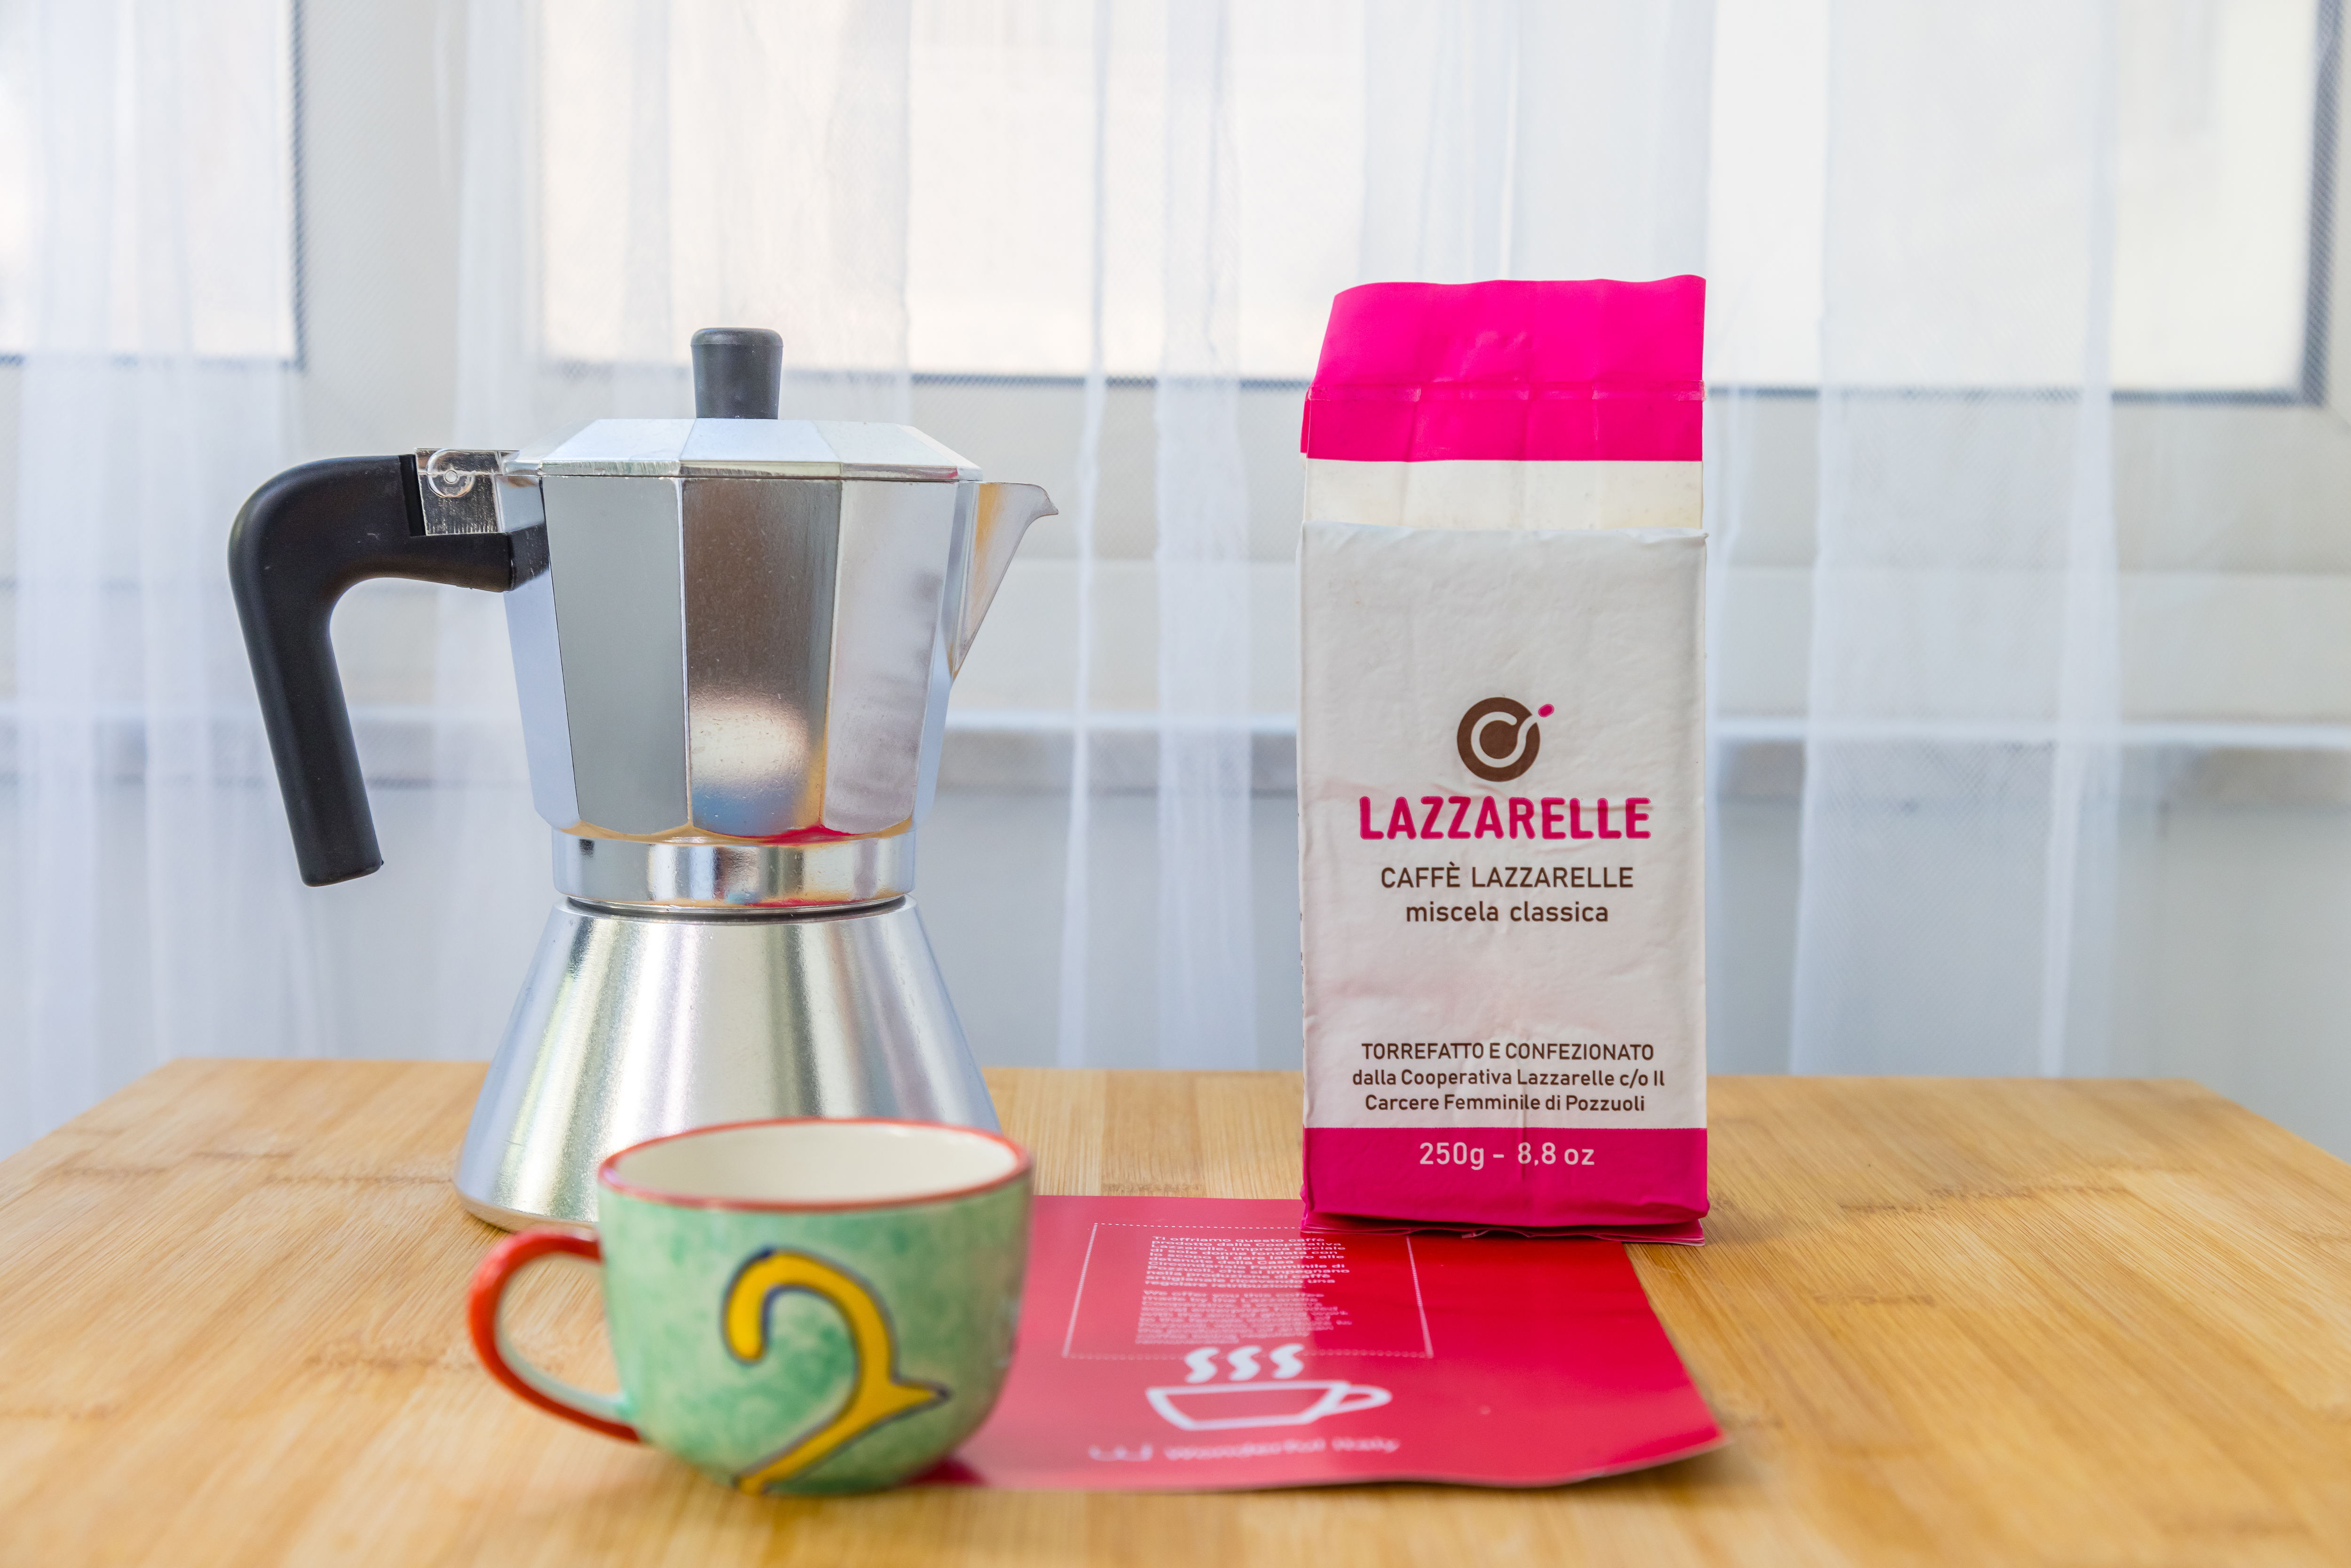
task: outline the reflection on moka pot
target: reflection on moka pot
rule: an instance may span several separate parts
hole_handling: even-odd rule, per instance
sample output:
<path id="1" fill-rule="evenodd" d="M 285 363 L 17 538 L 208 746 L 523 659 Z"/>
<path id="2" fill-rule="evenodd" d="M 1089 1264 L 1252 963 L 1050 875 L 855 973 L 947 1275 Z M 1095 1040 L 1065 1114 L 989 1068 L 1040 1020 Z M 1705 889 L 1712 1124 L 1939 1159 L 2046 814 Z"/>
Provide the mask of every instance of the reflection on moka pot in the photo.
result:
<path id="1" fill-rule="evenodd" d="M 465 1207 L 494 1224 L 594 1220 L 597 1162 L 618 1148 L 701 1124 L 779 1116 L 892 1116 L 995 1128 L 997 1120 L 914 906 L 914 835 L 934 789 L 949 687 L 1027 527 L 1054 508 L 1036 486 L 982 484 L 973 465 L 904 425 L 778 420 L 781 341 L 773 332 L 725 329 L 695 335 L 695 419 L 595 421 L 517 451 L 444 451 L 311 463 L 272 478 L 244 507 L 230 538 L 230 573 L 304 881 L 316 887 L 367 874 L 381 863 L 327 627 L 339 595 L 361 579 L 399 576 L 505 593 L 535 806 L 552 827 L 557 901 L 476 1106 L 455 1176 Z"/>

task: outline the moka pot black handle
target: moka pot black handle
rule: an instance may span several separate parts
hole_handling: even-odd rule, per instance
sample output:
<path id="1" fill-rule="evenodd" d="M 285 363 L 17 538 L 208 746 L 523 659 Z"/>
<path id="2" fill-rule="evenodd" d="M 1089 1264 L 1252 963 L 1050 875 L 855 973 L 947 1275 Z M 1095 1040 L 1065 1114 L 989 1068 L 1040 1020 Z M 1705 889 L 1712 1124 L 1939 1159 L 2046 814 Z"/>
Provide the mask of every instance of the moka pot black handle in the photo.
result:
<path id="1" fill-rule="evenodd" d="M 264 484 L 241 508 L 230 534 L 228 560 L 231 582 L 302 877 L 309 886 L 325 885 L 368 874 L 382 864 L 329 633 L 331 612 L 346 589 L 370 578 L 398 577 L 501 592 L 512 586 L 512 546 L 505 533 L 427 535 L 413 456 L 330 459 L 290 469 Z"/>

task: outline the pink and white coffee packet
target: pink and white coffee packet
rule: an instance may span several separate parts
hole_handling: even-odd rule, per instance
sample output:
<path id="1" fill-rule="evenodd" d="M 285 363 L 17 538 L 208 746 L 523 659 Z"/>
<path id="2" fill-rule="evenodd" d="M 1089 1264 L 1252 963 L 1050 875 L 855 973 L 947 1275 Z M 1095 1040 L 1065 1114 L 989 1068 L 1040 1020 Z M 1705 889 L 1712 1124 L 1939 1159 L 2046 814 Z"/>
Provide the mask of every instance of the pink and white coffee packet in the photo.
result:
<path id="1" fill-rule="evenodd" d="M 1704 537 L 1700 530 L 1702 279 L 1364 286 L 1337 296 L 1305 414 L 1306 516 L 1300 552 L 1301 668 L 1299 749 L 1306 1066 L 1305 1198 L 1310 1222 L 1658 1233 L 1689 1240 L 1708 1206 L 1704 976 Z"/>

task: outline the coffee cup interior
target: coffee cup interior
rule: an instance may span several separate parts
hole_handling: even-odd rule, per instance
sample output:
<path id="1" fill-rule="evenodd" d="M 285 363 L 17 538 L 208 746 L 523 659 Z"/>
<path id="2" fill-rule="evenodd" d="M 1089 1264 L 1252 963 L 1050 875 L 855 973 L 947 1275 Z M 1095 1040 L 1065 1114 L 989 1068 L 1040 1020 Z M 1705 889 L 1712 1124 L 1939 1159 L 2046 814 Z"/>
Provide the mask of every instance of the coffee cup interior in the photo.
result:
<path id="1" fill-rule="evenodd" d="M 675 1204 L 816 1209 L 937 1200 L 970 1194 L 1010 1179 L 1025 1167 L 1028 1158 L 1017 1145 L 993 1133 L 935 1124 L 876 1120 L 798 1119 L 712 1127 L 654 1140 L 618 1153 L 604 1164 L 605 1184 L 641 1199 Z"/>

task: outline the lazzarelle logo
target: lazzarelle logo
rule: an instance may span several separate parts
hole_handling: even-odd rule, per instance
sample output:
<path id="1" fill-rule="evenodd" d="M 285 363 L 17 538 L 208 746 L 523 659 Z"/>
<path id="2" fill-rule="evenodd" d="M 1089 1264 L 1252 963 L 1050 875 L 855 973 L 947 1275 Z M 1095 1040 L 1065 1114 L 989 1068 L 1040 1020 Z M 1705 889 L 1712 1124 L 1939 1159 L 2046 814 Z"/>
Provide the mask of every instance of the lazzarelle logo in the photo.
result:
<path id="1" fill-rule="evenodd" d="M 1463 763 L 1475 776 L 1493 783 L 1511 781 L 1525 774 L 1538 758 L 1541 738 L 1540 726 L 1532 720 L 1552 716 L 1554 707 L 1547 703 L 1535 712 L 1511 698 L 1496 696 L 1473 704 L 1462 716 L 1457 733 L 1457 747 Z"/>
<path id="2" fill-rule="evenodd" d="M 1651 838 L 1652 800 L 1646 796 L 1590 799 L 1581 796 L 1394 794 L 1384 829 L 1375 823 L 1373 795 L 1358 796 L 1358 832 L 1362 840 L 1641 840 Z M 1533 711 L 1513 698 L 1495 696 L 1472 704 L 1458 722 L 1455 743 L 1463 764 L 1479 779 L 1495 784 L 1507 784 L 1527 775 L 1541 753 L 1541 719 L 1550 719 L 1557 710 L 1549 703 Z M 1613 880 L 1625 868 L 1576 866 L 1470 868 L 1470 886 L 1632 886 L 1631 882 Z M 1381 872 L 1383 886 L 1458 886 L 1466 867 L 1389 865 Z M 1523 872 L 1575 880 L 1537 883 L 1514 880 Z M 1549 788 L 1566 788 L 1555 749 Z M 1583 878 L 1604 873 L 1612 880 L 1589 883 Z M 1488 869 L 1501 882 L 1477 880 Z"/>

